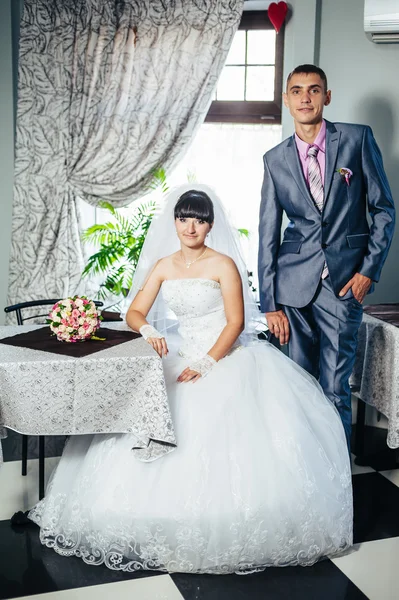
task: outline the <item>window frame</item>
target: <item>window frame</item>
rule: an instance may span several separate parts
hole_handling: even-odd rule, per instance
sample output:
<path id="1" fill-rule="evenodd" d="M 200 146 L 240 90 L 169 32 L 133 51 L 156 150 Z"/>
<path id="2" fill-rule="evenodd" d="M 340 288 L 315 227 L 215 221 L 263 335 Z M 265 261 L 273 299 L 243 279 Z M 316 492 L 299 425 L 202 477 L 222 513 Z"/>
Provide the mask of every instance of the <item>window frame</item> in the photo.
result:
<path id="1" fill-rule="evenodd" d="M 275 69 L 274 90 L 274 101 L 222 101 L 214 100 L 211 104 L 204 122 L 254 123 L 258 123 L 281 124 L 283 80 L 284 29 L 284 23 L 276 37 Z M 274 29 L 267 15 L 267 11 L 244 11 L 239 25 L 238 30 L 267 30 Z"/>

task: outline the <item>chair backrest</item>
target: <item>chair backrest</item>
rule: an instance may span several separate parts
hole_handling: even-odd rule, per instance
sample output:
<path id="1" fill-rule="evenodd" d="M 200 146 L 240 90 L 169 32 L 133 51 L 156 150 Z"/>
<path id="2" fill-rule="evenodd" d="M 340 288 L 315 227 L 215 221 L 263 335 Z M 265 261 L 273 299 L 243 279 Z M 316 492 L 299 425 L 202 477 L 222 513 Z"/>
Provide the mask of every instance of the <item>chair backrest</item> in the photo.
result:
<path id="1" fill-rule="evenodd" d="M 18 325 L 23 325 L 24 322 L 31 319 L 36 319 L 44 317 L 48 318 L 48 311 L 42 314 L 38 314 L 36 313 L 32 315 L 32 311 L 29 311 L 29 316 L 23 316 L 22 311 L 24 309 L 32 308 L 37 307 L 52 306 L 61 299 L 39 299 L 41 300 L 36 300 L 24 302 L 13 305 L 8 306 L 3 309 L 7 313 L 16 312 L 17 321 Z M 99 307 L 103 306 L 103 302 L 99 301 L 94 301 L 95 305 Z"/>

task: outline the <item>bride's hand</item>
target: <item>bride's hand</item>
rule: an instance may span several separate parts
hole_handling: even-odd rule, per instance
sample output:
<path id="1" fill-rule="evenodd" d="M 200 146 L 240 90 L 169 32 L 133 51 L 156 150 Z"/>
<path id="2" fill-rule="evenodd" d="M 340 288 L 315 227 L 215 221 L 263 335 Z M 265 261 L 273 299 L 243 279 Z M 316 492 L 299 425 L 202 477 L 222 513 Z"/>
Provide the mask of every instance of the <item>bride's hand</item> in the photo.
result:
<path id="1" fill-rule="evenodd" d="M 158 354 L 160 357 L 167 356 L 168 352 L 169 352 L 168 349 L 166 339 L 162 337 L 163 338 L 156 338 L 148 337 L 146 340 L 153 348 Z"/>
<path id="2" fill-rule="evenodd" d="M 193 383 L 197 381 L 201 377 L 205 377 L 212 369 L 217 361 L 212 357 L 208 354 L 199 359 L 193 362 L 191 366 L 189 366 L 185 369 L 183 371 L 177 379 L 177 382 L 185 382 L 190 381 Z"/>
<path id="3" fill-rule="evenodd" d="M 184 369 L 177 379 L 177 382 L 187 382 L 189 381 L 193 383 L 197 381 L 201 376 L 201 375 L 198 371 L 193 370 L 189 367 L 185 368 L 187 369 Z"/>
<path id="4" fill-rule="evenodd" d="M 158 353 L 160 357 L 168 355 L 168 349 L 166 341 L 162 334 L 155 329 L 152 325 L 146 323 L 140 327 L 139 331 L 144 338 L 154 349 Z"/>

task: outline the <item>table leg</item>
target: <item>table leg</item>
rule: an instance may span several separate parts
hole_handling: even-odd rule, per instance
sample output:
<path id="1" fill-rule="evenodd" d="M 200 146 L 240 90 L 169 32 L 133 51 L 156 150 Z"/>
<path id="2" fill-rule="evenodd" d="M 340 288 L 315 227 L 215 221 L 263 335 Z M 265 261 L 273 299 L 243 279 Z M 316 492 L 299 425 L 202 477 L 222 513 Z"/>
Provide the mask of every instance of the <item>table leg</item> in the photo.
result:
<path id="1" fill-rule="evenodd" d="M 45 436 L 39 436 L 39 500 L 41 500 L 44 496 L 45 469 Z"/>
<path id="2" fill-rule="evenodd" d="M 364 453 L 365 427 L 365 421 L 366 405 L 358 396 L 357 410 L 356 429 L 354 449 L 354 452 L 357 458 L 363 457 Z"/>
<path id="3" fill-rule="evenodd" d="M 22 476 L 26 476 L 27 474 L 27 464 L 28 444 L 28 436 L 24 435 L 22 435 L 22 467 L 21 472 Z"/>

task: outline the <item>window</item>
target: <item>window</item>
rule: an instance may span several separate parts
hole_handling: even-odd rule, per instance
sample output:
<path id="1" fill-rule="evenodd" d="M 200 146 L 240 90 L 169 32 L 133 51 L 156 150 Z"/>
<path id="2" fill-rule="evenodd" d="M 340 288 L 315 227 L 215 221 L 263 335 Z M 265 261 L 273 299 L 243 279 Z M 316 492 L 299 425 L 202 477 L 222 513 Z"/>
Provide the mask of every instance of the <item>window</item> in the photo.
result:
<path id="1" fill-rule="evenodd" d="M 281 103 L 284 32 L 282 27 L 278 36 L 268 18 L 266 11 L 244 11 L 239 28 L 235 35 L 223 70 L 219 79 L 214 98 L 206 118 L 206 122 L 272 123 L 277 124 L 281 123 Z"/>

